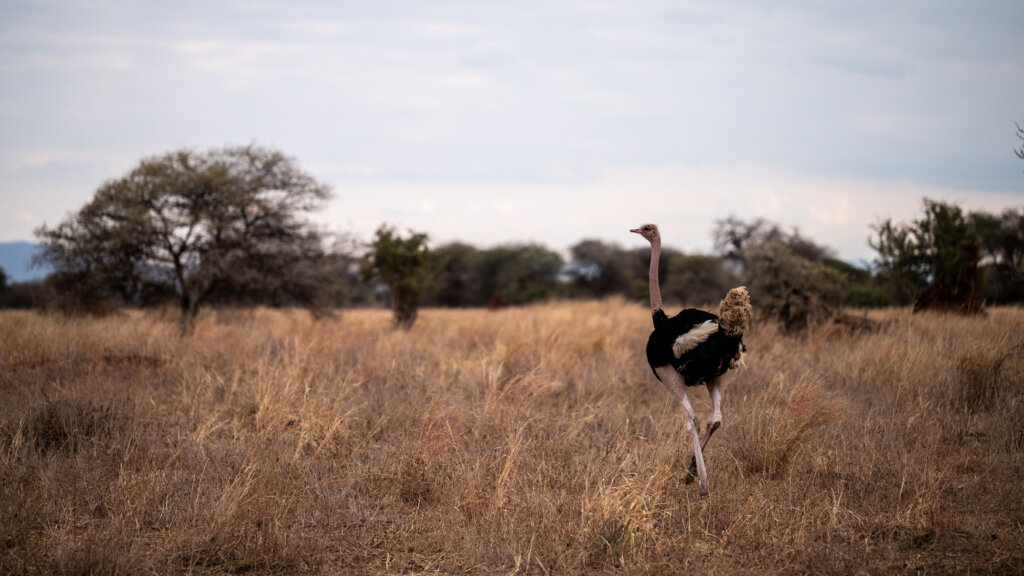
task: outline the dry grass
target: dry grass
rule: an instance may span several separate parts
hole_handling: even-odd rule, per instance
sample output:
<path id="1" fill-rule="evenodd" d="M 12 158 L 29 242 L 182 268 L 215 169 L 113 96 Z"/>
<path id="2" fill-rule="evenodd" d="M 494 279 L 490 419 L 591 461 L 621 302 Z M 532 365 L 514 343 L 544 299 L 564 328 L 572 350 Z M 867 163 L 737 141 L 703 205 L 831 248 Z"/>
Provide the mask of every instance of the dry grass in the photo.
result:
<path id="1" fill-rule="evenodd" d="M 847 403 L 834 393 L 827 390 L 825 382 L 819 378 L 811 378 L 804 376 L 793 382 L 784 381 L 781 377 L 777 378 L 754 403 L 752 416 L 733 452 L 748 473 L 760 473 L 772 478 L 779 476 L 802 443 L 814 429 L 831 424 L 841 419 L 846 413 Z"/>
<path id="2" fill-rule="evenodd" d="M 1024 359 L 1024 311 L 997 308 L 986 318 L 917 315 L 894 309 L 875 315 L 888 323 L 875 335 L 828 327 L 806 337 L 785 336 L 775 325 L 754 325 L 746 336 L 749 360 L 724 391 L 724 425 L 705 451 L 712 493 L 704 500 L 686 479 L 691 449 L 680 409 L 650 374 L 642 352 L 651 323 L 646 308 L 613 300 L 490 311 L 426 310 L 412 331 L 392 331 L 386 311 L 353 311 L 316 323 L 302 312 L 220 312 L 202 316 L 193 339 L 179 339 L 174 321 L 138 312 L 85 321 L 7 311 L 0 318 L 0 573 L 111 574 L 445 573 L 501 574 L 654 573 L 1018 573 L 1024 570 Z M 709 408 L 700 387 L 691 394 L 699 413 Z"/>

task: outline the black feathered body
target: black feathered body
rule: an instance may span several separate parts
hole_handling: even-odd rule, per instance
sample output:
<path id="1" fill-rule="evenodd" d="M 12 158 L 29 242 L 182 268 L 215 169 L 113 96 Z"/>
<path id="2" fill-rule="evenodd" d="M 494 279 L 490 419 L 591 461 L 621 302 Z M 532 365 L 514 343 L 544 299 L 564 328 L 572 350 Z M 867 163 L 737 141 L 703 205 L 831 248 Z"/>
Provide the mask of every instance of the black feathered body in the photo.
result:
<path id="1" fill-rule="evenodd" d="M 684 377 L 686 386 L 694 386 L 704 384 L 709 380 L 725 373 L 734 361 L 739 359 L 745 349 L 741 336 L 729 336 L 720 330 L 713 333 L 695 347 L 676 358 L 673 351 L 673 345 L 678 337 L 709 320 L 718 321 L 718 316 L 705 311 L 689 308 L 670 318 L 660 308 L 653 313 L 654 329 L 649 338 L 646 349 L 647 357 L 652 370 L 670 364 Z"/>

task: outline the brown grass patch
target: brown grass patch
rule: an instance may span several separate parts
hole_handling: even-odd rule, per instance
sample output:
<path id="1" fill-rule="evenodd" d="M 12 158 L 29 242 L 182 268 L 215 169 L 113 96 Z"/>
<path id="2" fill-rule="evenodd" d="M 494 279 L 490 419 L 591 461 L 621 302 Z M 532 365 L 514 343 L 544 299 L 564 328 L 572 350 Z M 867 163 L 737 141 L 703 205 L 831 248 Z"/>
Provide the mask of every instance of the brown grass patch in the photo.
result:
<path id="1" fill-rule="evenodd" d="M 782 473 L 801 445 L 815 429 L 837 422 L 846 414 L 847 403 L 827 387 L 823 379 L 804 376 L 789 384 L 781 375 L 772 382 L 768 391 L 753 406 L 753 418 L 746 424 L 739 443 L 734 448 L 735 457 L 740 461 L 747 472 L 763 474 L 769 477 L 776 477 Z"/>
<path id="2" fill-rule="evenodd" d="M 69 319 L 23 312 L 0 313 L 0 569 L 0 573 L 377 574 L 804 573 L 1016 573 L 1024 567 L 1024 507 L 1019 478 L 1024 474 L 1024 365 L 1019 349 L 1024 310 L 995 308 L 984 318 L 916 314 L 904 310 L 872 311 L 873 333 L 833 329 L 792 337 L 771 323 L 754 323 L 747 332 L 747 368 L 736 372 L 723 393 L 724 422 L 705 452 L 712 495 L 702 500 L 686 478 L 691 446 L 682 411 L 653 377 L 642 353 L 651 322 L 646 308 L 615 299 L 496 310 L 424 310 L 412 331 L 392 331 L 388 311 L 354 310 L 315 323 L 305 312 L 254 310 L 203 314 L 192 338 L 179 338 L 173 318 L 133 312 L 111 317 Z M 691 400 L 702 417 L 710 407 L 706 392 L 692 387 Z"/>
<path id="3" fill-rule="evenodd" d="M 29 417 L 24 430 L 24 435 L 41 452 L 61 451 L 74 452 L 90 442 L 102 442 L 116 432 L 118 428 L 124 429 L 126 416 L 108 402 L 99 402 L 92 400 L 80 400 L 72 398 L 62 398 L 48 401 L 37 407 Z"/>
<path id="4" fill-rule="evenodd" d="M 1014 343 L 1008 339 L 994 339 L 993 341 L 973 342 L 965 343 L 957 356 L 955 367 L 959 377 L 958 393 L 954 396 L 971 411 L 987 410 L 1010 389 L 1015 386 L 1019 388 L 1022 382 L 1019 361 L 1015 371 L 1011 361 L 1014 355 L 1019 355 L 1024 349 L 1024 343 Z"/>
<path id="5" fill-rule="evenodd" d="M 665 481 L 667 471 L 657 471 L 653 476 L 645 477 L 637 474 L 621 475 L 590 490 L 584 499 L 582 510 L 582 536 L 589 566 L 607 566 L 620 567 L 632 564 L 640 564 L 658 549 L 657 527 L 659 519 L 668 513 L 669 506 L 662 500 L 666 497 L 661 483 Z"/>

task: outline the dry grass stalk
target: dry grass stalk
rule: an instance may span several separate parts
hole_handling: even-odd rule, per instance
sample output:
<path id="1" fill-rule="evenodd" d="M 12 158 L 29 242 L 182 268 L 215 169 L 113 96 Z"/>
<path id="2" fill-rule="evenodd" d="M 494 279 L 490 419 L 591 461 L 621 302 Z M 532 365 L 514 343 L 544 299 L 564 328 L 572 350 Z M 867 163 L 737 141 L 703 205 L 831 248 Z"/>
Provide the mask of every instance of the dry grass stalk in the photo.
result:
<path id="1" fill-rule="evenodd" d="M 662 501 L 661 484 L 664 480 L 664 472 L 659 470 L 649 477 L 642 477 L 638 475 L 619 475 L 610 482 L 603 482 L 584 498 L 582 509 L 582 535 L 587 552 L 587 564 L 591 566 L 612 566 L 619 567 L 641 562 L 658 548 L 657 527 L 659 518 L 667 514 L 668 507 Z"/>
<path id="2" fill-rule="evenodd" d="M 764 474 L 769 477 L 775 477 L 782 473 L 800 445 L 812 430 L 837 422 L 846 414 L 847 403 L 827 387 L 823 379 L 805 376 L 790 384 L 780 375 L 773 381 L 771 391 L 763 396 L 754 406 L 753 416 L 743 440 L 736 448 L 737 456 L 748 472 Z"/>
<path id="3" fill-rule="evenodd" d="M 964 345 L 956 361 L 955 367 L 959 376 L 959 393 L 954 396 L 971 411 L 987 410 L 1005 392 L 1008 387 L 1015 383 L 1019 386 L 1021 382 L 1020 374 L 1015 377 L 1004 377 L 1002 373 L 1014 355 L 1019 354 L 1024 345 L 1011 343 L 1008 339 L 994 342 L 969 342 Z"/>
<path id="4" fill-rule="evenodd" d="M 363 573 L 586 574 L 598 572 L 665 573 L 699 570 L 721 573 L 1020 572 L 1024 562 L 1024 519 L 1019 479 L 1024 473 L 1024 360 L 1014 350 L 1024 310 L 996 308 L 984 319 L 920 315 L 904 310 L 871 312 L 877 332 L 791 337 L 771 322 L 754 326 L 744 337 L 749 346 L 748 369 L 736 373 L 724 392 L 724 425 L 705 450 L 713 494 L 702 501 L 684 480 L 691 453 L 681 410 L 655 381 L 642 355 L 651 320 L 645 307 L 616 299 L 498 310 L 424 310 L 411 332 L 393 332 L 388 311 L 356 310 L 314 323 L 305 312 L 258 310 L 203 314 L 192 338 L 179 339 L 173 319 L 146 314 L 70 319 L 19 312 L 0 313 L 0 562 L 0 573 L 173 573 L 194 574 Z M 707 394 L 693 388 L 692 399 L 701 415 L 708 410 Z M 977 388 L 981 404 L 970 406 L 964 392 Z"/>

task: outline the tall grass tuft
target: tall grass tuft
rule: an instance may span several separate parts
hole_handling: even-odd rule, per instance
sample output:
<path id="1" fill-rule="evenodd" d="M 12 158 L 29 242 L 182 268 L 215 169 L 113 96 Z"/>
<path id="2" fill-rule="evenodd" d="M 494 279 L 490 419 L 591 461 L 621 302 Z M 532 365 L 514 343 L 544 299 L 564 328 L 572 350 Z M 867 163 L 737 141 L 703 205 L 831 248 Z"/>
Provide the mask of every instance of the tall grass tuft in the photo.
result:
<path id="1" fill-rule="evenodd" d="M 28 418 L 25 435 L 32 441 L 37 450 L 46 453 L 57 450 L 74 452 L 91 441 L 101 441 L 109 437 L 116 431 L 125 427 L 127 417 L 108 402 L 64 397 L 46 401 L 33 411 Z"/>
<path id="2" fill-rule="evenodd" d="M 620 474 L 609 482 L 603 482 L 587 493 L 583 500 L 581 533 L 587 553 L 587 564 L 591 566 L 607 566 L 620 567 L 644 560 L 649 553 L 657 549 L 658 538 L 656 532 L 658 520 L 666 514 L 668 508 L 663 500 L 661 484 L 664 480 L 664 472 L 658 471 L 646 477 L 636 474 Z"/>
<path id="3" fill-rule="evenodd" d="M 1006 390 L 1008 386 L 1021 383 L 1020 374 L 1015 377 L 1003 377 L 1003 373 L 1014 354 L 1019 354 L 1023 346 L 1019 344 L 1014 345 L 1007 339 L 1002 339 L 995 342 L 967 342 L 956 359 L 955 366 L 959 379 L 954 397 L 962 405 L 972 412 L 988 410 Z"/>
<path id="4" fill-rule="evenodd" d="M 811 432 L 816 429 L 839 421 L 846 414 L 847 404 L 839 395 L 829 389 L 822 378 L 803 376 L 790 385 L 781 375 L 773 381 L 770 389 L 754 405 L 750 423 L 746 423 L 740 440 L 734 448 L 734 454 L 748 473 L 762 474 L 771 478 L 779 476 L 796 454 L 801 444 L 807 440 Z"/>

